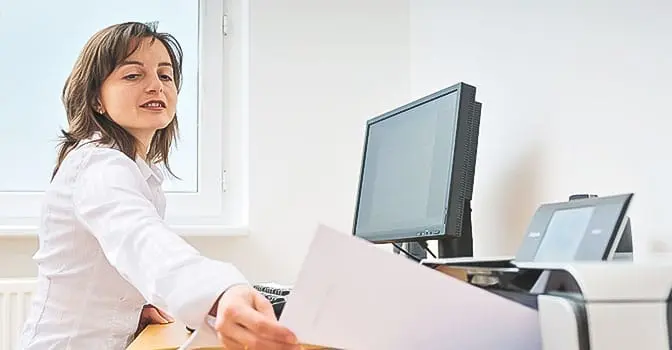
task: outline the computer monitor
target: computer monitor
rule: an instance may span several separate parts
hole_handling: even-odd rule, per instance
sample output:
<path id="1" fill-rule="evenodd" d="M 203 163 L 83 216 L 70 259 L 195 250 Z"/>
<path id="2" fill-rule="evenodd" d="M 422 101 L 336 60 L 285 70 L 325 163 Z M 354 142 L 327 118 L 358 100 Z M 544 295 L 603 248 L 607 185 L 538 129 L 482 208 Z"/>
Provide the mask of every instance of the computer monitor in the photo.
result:
<path id="1" fill-rule="evenodd" d="M 438 241 L 438 257 L 454 257 L 473 256 L 473 248 L 471 226 L 471 208 L 481 109 L 481 103 L 475 100 L 476 87 L 463 83 L 459 83 L 404 105 L 367 121 L 364 146 L 356 205 L 353 234 L 374 243 L 392 243 Z"/>

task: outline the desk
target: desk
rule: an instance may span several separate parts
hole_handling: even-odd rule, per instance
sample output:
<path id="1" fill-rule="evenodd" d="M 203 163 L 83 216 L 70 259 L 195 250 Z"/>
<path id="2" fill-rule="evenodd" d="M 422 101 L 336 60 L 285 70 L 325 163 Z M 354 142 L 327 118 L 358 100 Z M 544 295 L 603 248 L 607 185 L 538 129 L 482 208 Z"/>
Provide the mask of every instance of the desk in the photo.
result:
<path id="1" fill-rule="evenodd" d="M 148 325 L 126 350 L 163 350 L 176 349 L 188 339 L 189 333 L 186 329 L 184 324 L 179 322 L 176 322 L 164 325 Z M 304 346 L 304 349 L 309 350 L 326 350 L 327 348 L 312 346 Z"/>
<path id="2" fill-rule="evenodd" d="M 163 325 L 148 325 L 135 340 L 131 344 L 126 350 L 153 350 L 177 348 L 189 338 L 189 332 L 187 332 L 184 324 L 177 322 Z"/>

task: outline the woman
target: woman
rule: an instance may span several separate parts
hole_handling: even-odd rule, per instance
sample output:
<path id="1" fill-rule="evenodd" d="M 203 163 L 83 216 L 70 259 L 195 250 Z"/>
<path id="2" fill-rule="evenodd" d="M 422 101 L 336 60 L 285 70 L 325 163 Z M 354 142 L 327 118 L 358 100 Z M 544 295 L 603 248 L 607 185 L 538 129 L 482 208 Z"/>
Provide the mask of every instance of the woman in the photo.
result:
<path id="1" fill-rule="evenodd" d="M 250 286 L 242 274 L 232 265 L 205 258 L 168 228 L 164 222 L 165 198 L 161 189 L 162 175 L 156 164 L 163 163 L 169 171 L 168 152 L 177 134 L 176 103 L 181 80 L 182 51 L 179 45 L 170 34 L 157 33 L 153 27 L 140 23 L 124 23 L 106 28 L 97 33 L 86 43 L 64 87 L 62 96 L 69 124 L 68 131 L 63 131 L 63 137 L 50 187 L 46 193 L 39 235 L 40 246 L 34 258 L 39 267 L 38 285 L 22 338 L 22 349 L 125 349 L 147 318 L 162 318 L 156 308 L 165 310 L 192 328 L 201 328 L 209 314 L 216 317 L 216 329 L 226 349 L 298 349 L 295 335 L 276 321 L 270 303 Z"/>

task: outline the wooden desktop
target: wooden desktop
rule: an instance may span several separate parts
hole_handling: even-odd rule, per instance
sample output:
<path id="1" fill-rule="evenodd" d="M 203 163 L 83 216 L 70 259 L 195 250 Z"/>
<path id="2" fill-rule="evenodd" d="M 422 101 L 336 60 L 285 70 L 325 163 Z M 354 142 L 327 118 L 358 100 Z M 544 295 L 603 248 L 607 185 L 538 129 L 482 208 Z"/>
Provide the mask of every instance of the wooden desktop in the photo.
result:
<path id="1" fill-rule="evenodd" d="M 190 334 L 186 329 L 184 324 L 178 322 L 162 325 L 148 325 L 141 333 L 130 345 L 126 350 L 171 350 L 178 349 L 188 338 Z M 303 348 L 307 350 L 317 350 L 321 349 L 326 350 L 327 348 L 316 346 L 304 345 Z M 219 350 L 225 350 L 224 347 L 201 347 L 198 349 Z"/>
<path id="2" fill-rule="evenodd" d="M 175 322 L 163 325 L 156 324 L 147 326 L 135 340 L 131 344 L 126 350 L 160 350 L 177 349 L 187 340 L 190 334 L 182 323 L 178 322 Z"/>

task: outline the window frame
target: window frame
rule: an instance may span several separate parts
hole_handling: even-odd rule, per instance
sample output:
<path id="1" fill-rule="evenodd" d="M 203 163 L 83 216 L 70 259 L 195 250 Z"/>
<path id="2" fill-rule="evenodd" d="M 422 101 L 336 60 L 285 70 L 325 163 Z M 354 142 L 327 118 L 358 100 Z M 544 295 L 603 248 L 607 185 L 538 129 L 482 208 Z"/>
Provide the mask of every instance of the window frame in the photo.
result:
<path id="1" fill-rule="evenodd" d="M 249 0 L 199 0 L 198 107 L 198 161 L 197 192 L 167 192 L 166 223 L 179 234 L 185 236 L 238 236 L 247 234 L 248 214 L 248 146 L 248 116 Z M 0 192 L 0 236 L 32 236 L 37 233 L 44 196 L 44 192 Z"/>

